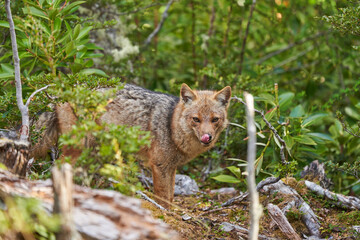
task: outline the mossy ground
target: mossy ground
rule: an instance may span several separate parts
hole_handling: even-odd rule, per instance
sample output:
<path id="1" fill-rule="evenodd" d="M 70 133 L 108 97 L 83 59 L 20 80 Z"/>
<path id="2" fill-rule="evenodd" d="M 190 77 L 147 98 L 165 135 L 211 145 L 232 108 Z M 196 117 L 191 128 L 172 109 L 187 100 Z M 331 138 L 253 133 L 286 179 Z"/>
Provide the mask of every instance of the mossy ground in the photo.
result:
<path id="1" fill-rule="evenodd" d="M 151 210 L 155 218 L 159 218 L 170 225 L 180 234 L 182 238 L 187 240 L 196 239 L 239 239 L 240 236 L 246 239 L 245 235 L 235 231 L 227 232 L 222 231 L 220 227 L 221 223 L 228 222 L 249 229 L 249 202 L 246 200 L 228 207 L 221 208 L 222 203 L 235 195 L 227 195 L 211 194 L 205 192 L 192 196 L 176 196 L 171 211 L 162 211 L 158 209 L 152 204 L 148 202 L 144 202 L 144 207 Z M 351 226 L 360 225 L 360 211 L 343 209 L 336 206 L 325 198 L 317 196 L 313 193 L 309 192 L 302 182 L 290 178 L 282 180 L 298 191 L 299 193 L 310 206 L 318 217 L 321 225 L 321 238 L 346 239 L 360 239 L 360 235 L 355 234 Z M 270 218 L 267 213 L 266 207 L 260 220 L 260 234 L 279 239 L 287 239 L 277 226 L 272 226 Z M 291 209 L 287 214 L 287 218 L 297 233 L 302 237 L 310 235 L 306 227 L 301 220 L 301 213 L 296 209 Z M 281 209 L 290 200 L 291 196 L 287 196 L 283 194 L 275 194 L 267 196 L 265 195 L 260 195 L 260 200 L 263 206 L 272 203 L 278 205 Z M 190 220 L 185 221 L 181 218 L 185 214 L 191 216 Z"/>

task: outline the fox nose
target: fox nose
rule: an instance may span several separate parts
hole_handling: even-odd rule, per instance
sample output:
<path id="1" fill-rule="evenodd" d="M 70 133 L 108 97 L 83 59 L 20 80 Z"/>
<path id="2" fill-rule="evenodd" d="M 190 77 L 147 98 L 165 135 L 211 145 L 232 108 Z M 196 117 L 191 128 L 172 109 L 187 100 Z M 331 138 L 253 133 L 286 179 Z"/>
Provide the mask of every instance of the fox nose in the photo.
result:
<path id="1" fill-rule="evenodd" d="M 213 137 L 209 134 L 204 134 L 201 138 L 201 142 L 207 144 L 211 142 L 212 138 Z"/>

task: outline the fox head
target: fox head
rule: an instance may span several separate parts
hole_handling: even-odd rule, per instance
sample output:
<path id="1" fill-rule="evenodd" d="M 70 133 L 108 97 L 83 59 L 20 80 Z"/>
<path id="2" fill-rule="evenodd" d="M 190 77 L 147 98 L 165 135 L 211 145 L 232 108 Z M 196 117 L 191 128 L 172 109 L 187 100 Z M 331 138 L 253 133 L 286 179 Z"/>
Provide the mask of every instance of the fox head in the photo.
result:
<path id="1" fill-rule="evenodd" d="M 188 133 L 193 133 L 202 146 L 209 147 L 213 145 L 217 139 L 220 133 L 228 124 L 227 115 L 227 109 L 228 109 L 231 96 L 231 88 L 228 86 L 219 91 L 207 91 L 209 90 L 200 91 L 192 90 L 189 86 L 184 83 L 181 87 L 180 94 L 180 103 L 182 106 L 182 111 L 180 120 L 182 129 Z"/>

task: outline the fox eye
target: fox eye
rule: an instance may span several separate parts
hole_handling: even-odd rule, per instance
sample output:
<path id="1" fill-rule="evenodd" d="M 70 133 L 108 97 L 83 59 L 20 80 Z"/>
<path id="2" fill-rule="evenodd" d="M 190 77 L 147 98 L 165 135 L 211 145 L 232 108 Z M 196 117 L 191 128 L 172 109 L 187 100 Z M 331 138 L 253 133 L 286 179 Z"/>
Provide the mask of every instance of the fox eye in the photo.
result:
<path id="1" fill-rule="evenodd" d="M 200 119 L 196 117 L 193 117 L 193 121 L 198 123 L 199 121 L 200 123 Z"/>
<path id="2" fill-rule="evenodd" d="M 214 123 L 219 121 L 219 119 L 220 118 L 216 117 L 212 119 L 213 124 Z"/>

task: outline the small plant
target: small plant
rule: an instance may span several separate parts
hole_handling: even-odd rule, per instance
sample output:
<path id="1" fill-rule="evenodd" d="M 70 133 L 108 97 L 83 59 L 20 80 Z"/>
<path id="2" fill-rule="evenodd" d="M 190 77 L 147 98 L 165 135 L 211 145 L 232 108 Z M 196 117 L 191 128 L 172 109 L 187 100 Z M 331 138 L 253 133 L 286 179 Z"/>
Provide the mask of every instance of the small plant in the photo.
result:
<path id="1" fill-rule="evenodd" d="M 0 239 L 3 236 L 9 236 L 20 233 L 20 235 L 24 237 L 24 239 L 38 239 L 43 240 L 47 239 L 51 240 L 55 240 L 55 233 L 58 231 L 60 224 L 59 218 L 55 216 L 50 216 L 42 207 L 38 200 L 30 198 L 28 199 L 17 197 L 13 198 L 9 198 L 5 199 L 6 210 L 0 210 Z"/>

